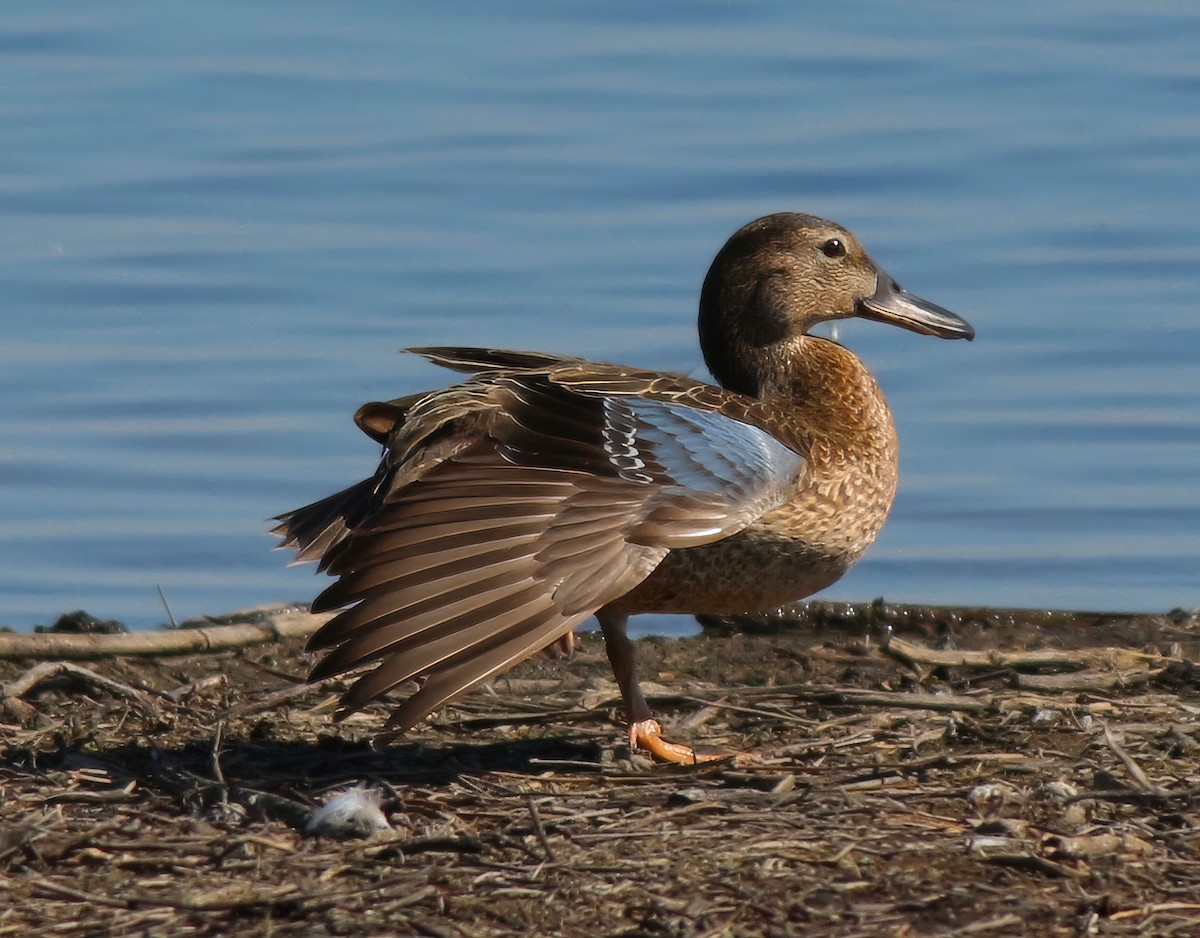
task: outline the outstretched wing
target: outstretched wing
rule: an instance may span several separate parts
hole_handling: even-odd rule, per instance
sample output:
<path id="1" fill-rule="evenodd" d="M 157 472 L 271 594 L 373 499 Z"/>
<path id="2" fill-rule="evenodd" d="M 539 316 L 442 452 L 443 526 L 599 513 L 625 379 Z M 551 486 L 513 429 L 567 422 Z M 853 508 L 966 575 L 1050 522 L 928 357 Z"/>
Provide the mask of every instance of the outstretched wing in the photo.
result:
<path id="1" fill-rule="evenodd" d="M 315 635 L 309 647 L 334 647 L 312 676 L 328 676 L 380 661 L 345 694 L 344 707 L 353 710 L 415 676 L 425 676 L 422 685 L 393 715 L 390 725 L 404 730 L 455 695 L 532 654 L 641 582 L 670 550 L 707 543 L 736 532 L 784 500 L 804 468 L 804 459 L 762 430 L 712 411 L 677 401 L 578 391 L 555 382 L 549 373 L 496 371 L 412 405 L 390 442 L 390 454 L 373 485 L 372 508 L 325 556 L 328 572 L 341 578 L 317 599 L 314 610 L 346 608 Z M 284 536 L 304 524 L 303 509 L 285 517 Z"/>
<path id="2" fill-rule="evenodd" d="M 552 370 L 564 365 L 589 364 L 582 359 L 542 352 L 472 347 L 440 346 L 436 347 L 413 347 L 403 350 L 422 356 L 433 363 L 452 370 L 469 373 L 475 373 L 505 370 Z"/>

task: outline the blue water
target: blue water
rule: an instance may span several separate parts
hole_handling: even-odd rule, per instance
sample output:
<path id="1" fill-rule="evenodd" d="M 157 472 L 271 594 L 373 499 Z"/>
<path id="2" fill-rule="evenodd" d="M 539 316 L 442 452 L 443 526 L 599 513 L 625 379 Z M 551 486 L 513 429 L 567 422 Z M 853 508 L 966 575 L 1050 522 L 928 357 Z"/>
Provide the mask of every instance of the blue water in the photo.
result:
<path id="1" fill-rule="evenodd" d="M 358 404 L 439 384 L 446 375 L 395 350 L 405 345 L 468 343 L 548 349 L 643 365 L 701 372 L 693 321 L 698 286 L 717 247 L 744 221 L 774 210 L 807 210 L 846 223 L 904 286 L 968 317 L 979 330 L 975 344 L 939 342 L 872 323 L 849 323 L 838 333 L 878 374 L 896 414 L 903 450 L 901 493 L 878 545 L 828 595 L 834 598 L 1142 610 L 1200 606 L 1200 7 L 1176 2 L 1004 4 L 565 4 L 75 3 L 0 12 L 0 624 L 26 627 L 77 607 L 143 627 L 164 621 L 157 585 L 180 618 L 314 595 L 321 582 L 270 547 L 266 518 L 353 482 L 372 470 L 378 451 L 349 421 Z"/>

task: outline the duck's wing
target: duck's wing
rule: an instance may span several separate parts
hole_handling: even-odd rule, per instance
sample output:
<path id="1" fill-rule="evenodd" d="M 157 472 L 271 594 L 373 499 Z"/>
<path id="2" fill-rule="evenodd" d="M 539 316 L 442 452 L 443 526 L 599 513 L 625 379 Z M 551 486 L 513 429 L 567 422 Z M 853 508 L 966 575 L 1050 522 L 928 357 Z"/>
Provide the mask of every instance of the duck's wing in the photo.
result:
<path id="1" fill-rule="evenodd" d="M 585 360 L 541 352 L 472 347 L 410 347 L 403 351 L 422 356 L 433 363 L 459 372 L 476 373 L 503 370 L 551 370 L 563 364 L 586 364 Z"/>
<path id="2" fill-rule="evenodd" d="M 421 688 L 396 710 L 389 725 L 404 730 L 455 695 L 541 649 L 646 578 L 669 550 L 712 542 L 737 531 L 786 499 L 806 467 L 802 457 L 757 427 L 682 401 L 572 389 L 545 373 L 497 371 L 413 404 L 390 438 L 388 457 L 373 483 L 369 510 L 354 513 L 362 519 L 323 558 L 329 572 L 341 577 L 313 603 L 316 611 L 351 605 L 317 632 L 309 647 L 333 649 L 312 673 L 318 679 L 379 661 L 379 665 L 354 683 L 342 701 L 348 711 L 359 707 L 413 677 L 425 676 Z M 281 527 L 286 538 L 305 520 L 293 512 Z"/>

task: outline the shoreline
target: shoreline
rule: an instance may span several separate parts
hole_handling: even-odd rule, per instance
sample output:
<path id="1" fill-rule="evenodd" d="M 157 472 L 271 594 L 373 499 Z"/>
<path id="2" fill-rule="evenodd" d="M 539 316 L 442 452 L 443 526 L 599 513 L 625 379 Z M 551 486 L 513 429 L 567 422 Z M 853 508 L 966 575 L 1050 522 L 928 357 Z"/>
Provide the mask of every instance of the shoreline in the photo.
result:
<path id="1" fill-rule="evenodd" d="M 646 692 L 667 729 L 681 739 L 753 753 L 749 765 L 658 766 L 627 750 L 621 729 L 620 702 L 599 635 L 583 634 L 573 661 L 536 657 L 442 711 L 388 749 L 371 746 L 389 711 L 378 703 L 338 724 L 331 719 L 341 679 L 308 686 L 302 635 L 201 654 L 92 660 L 38 676 L 31 660 L 0 660 L 0 885 L 7 906 L 0 933 L 54 928 L 55 933 L 272 934 L 405 933 L 449 935 L 758 933 L 824 935 L 921 934 L 967 928 L 971 934 L 1074 933 L 1091 928 L 1200 930 L 1200 871 L 1192 857 L 1200 795 L 1200 670 L 1190 663 L 1200 627 L 1186 615 L 1107 617 L 1101 622 L 1033 625 L 969 616 L 948 630 L 915 609 L 854 609 L 849 617 L 885 619 L 845 628 L 846 617 L 787 631 L 639 641 Z M 379 790 L 390 829 L 363 840 L 304 837 L 303 819 L 329 792 L 362 782 Z"/>

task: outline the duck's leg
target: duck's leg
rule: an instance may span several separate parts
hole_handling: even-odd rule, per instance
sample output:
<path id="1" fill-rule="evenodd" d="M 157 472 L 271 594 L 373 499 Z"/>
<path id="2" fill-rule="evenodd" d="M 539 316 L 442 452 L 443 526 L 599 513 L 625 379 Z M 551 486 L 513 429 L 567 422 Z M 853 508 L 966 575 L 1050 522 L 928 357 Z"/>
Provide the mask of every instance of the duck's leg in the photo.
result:
<path id="1" fill-rule="evenodd" d="M 570 631 L 558 638 L 544 649 L 544 654 L 553 659 L 563 659 L 570 661 L 573 657 L 577 643 L 575 631 Z"/>
<path id="2" fill-rule="evenodd" d="M 671 742 L 662 738 L 660 725 L 653 715 L 645 699 L 636 676 L 636 652 L 634 644 L 626 634 L 627 615 L 614 612 L 606 608 L 597 613 L 606 644 L 606 648 L 625 706 L 630 748 L 644 750 L 662 762 L 690 764 L 722 758 L 726 755 L 699 755 L 689 746 Z"/>

